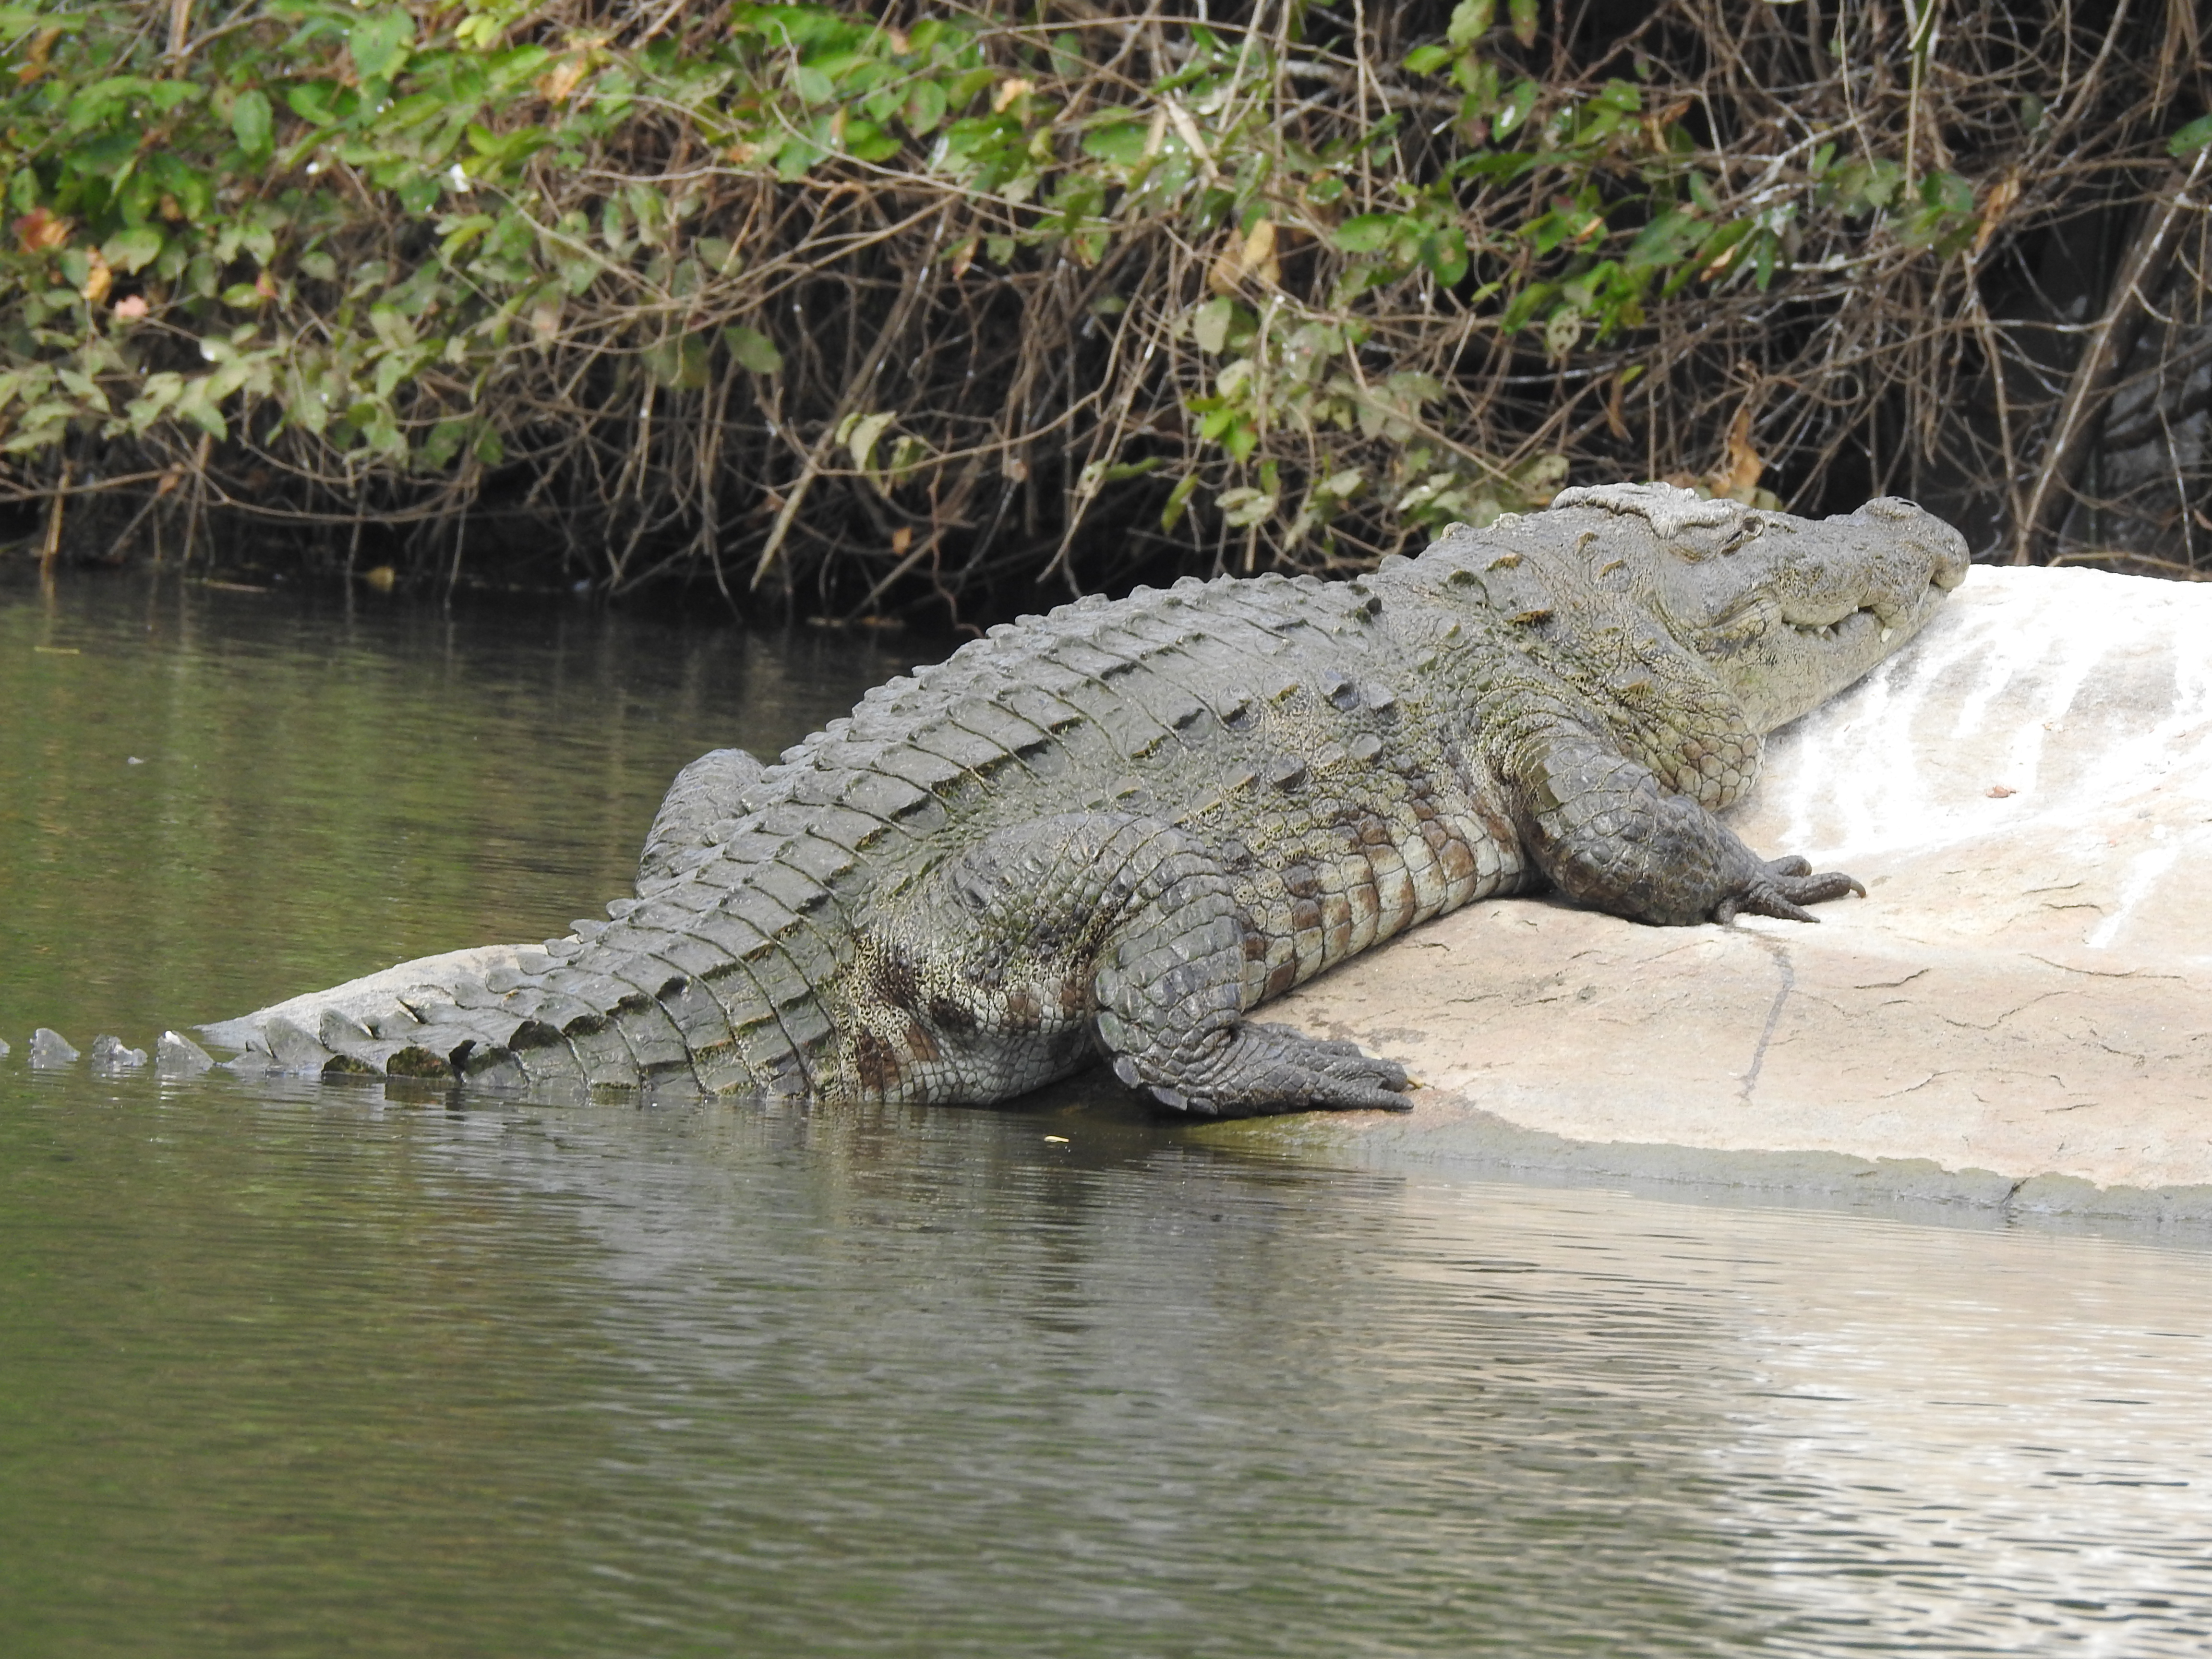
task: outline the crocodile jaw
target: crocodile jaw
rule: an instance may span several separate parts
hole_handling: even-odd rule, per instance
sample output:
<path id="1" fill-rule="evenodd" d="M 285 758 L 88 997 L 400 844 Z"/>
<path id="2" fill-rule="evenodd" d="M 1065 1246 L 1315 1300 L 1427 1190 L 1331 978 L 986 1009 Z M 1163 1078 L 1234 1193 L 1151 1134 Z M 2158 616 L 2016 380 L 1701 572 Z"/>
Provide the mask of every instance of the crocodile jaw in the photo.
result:
<path id="1" fill-rule="evenodd" d="M 1851 514 L 1810 522 L 1729 504 L 1730 521 L 1661 541 L 1666 553 L 1653 573 L 1654 600 L 1677 638 L 1703 658 L 1740 702 L 1753 731 L 1770 731 L 1827 702 L 1911 639 L 1965 576 L 1969 558 L 1964 538 L 1950 526 L 1902 499 L 1881 498 Z"/>

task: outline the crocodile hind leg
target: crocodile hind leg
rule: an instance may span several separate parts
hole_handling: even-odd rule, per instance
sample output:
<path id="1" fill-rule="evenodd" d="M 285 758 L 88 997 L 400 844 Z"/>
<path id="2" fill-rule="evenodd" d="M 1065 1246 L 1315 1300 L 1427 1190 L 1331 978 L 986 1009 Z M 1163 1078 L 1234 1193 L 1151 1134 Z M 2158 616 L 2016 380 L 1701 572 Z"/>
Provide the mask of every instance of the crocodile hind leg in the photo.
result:
<path id="1" fill-rule="evenodd" d="M 649 830 L 641 857 L 635 890 L 643 896 L 676 878 L 711 844 L 714 826 L 743 813 L 738 798 L 743 790 L 760 779 L 765 765 L 741 748 L 709 750 L 682 769 L 666 793 Z"/>
<path id="2" fill-rule="evenodd" d="M 1248 929 L 1234 905 L 1231 879 L 1211 852 L 1185 833 L 1158 824 L 1152 844 L 1160 854 L 1123 925 L 1103 944 L 1095 973 L 1096 1033 L 1118 1079 L 1171 1108 L 1208 1115 L 1243 1115 L 1303 1110 L 1312 1107 L 1407 1109 L 1406 1074 L 1399 1066 L 1364 1054 L 1356 1044 L 1316 1040 L 1285 1024 L 1250 1022 L 1242 1016 Z"/>
<path id="3" fill-rule="evenodd" d="M 1406 1109 L 1404 1071 L 1348 1043 L 1316 1041 L 1287 1026 L 1243 1019 L 1247 927 L 1237 908 L 1231 877 L 1200 838 L 1156 818 L 1109 813 L 1068 814 L 996 834 L 939 872 L 908 939 L 945 941 L 928 976 L 938 988 L 926 1000 L 933 1065 L 953 1066 L 979 1033 L 1006 1032 L 1012 1010 L 1066 1010 L 1083 1020 L 1121 1080 L 1169 1108 L 1207 1115 L 1239 1115 L 1327 1108 Z M 994 1080 L 994 1092 L 931 1097 L 1002 1098 L 1010 1077 Z"/>

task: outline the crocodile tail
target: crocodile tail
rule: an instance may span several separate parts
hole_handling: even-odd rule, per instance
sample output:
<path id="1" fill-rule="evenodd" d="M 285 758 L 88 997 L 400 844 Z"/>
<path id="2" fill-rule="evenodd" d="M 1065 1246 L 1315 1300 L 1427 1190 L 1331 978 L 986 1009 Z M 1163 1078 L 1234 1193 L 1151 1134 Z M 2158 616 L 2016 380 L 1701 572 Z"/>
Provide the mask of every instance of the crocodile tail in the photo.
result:
<path id="1" fill-rule="evenodd" d="M 443 1010 L 433 1048 L 459 1030 L 467 1046 L 444 1050 L 449 1070 L 481 1086 L 539 1089 L 550 1086 L 659 1090 L 757 1097 L 799 1094 L 825 1089 L 836 1067 L 836 1032 L 817 994 L 850 953 L 849 933 L 807 921 L 830 897 L 817 874 L 733 856 L 729 842 L 747 812 L 745 793 L 760 783 L 768 769 L 743 749 L 715 750 L 689 764 L 670 787 L 645 842 L 634 898 L 609 904 L 610 922 L 577 921 L 574 940 L 547 941 L 559 964 L 498 989 L 498 1006 L 458 1024 Z"/>
<path id="2" fill-rule="evenodd" d="M 416 1078 L 507 1092 L 606 1089 L 762 1097 L 803 1094 L 820 1086 L 836 1064 L 833 1029 L 809 990 L 773 1005 L 736 963 L 703 973 L 646 972 L 647 963 L 632 963 L 636 983 L 598 970 L 608 963 L 581 963 L 524 978 L 503 994 L 465 976 L 443 988 L 455 1000 L 417 998 L 359 1021 L 336 1009 L 324 1011 L 314 1030 L 280 1016 L 259 1025 L 239 1067 L 306 1075 Z M 494 985 L 518 976 L 495 973 Z"/>
<path id="3" fill-rule="evenodd" d="M 739 894 L 732 909 L 687 913 L 659 902 L 616 901 L 616 921 L 578 921 L 576 935 L 521 954 L 519 964 L 471 972 L 434 968 L 427 981 L 356 1018 L 339 1006 L 294 1006 L 288 1013 L 210 1029 L 211 1036 L 249 1048 L 234 1066 L 301 1075 L 411 1077 L 499 1090 L 567 1092 L 593 1088 L 766 1097 L 825 1091 L 836 1073 L 836 1035 L 815 987 L 828 982 L 836 964 L 806 936 L 775 939 L 735 913 L 750 908 Z"/>
<path id="4" fill-rule="evenodd" d="M 489 1085 L 537 1088 L 550 1084 L 747 1096 L 796 1095 L 820 1090 L 835 1067 L 836 1033 L 811 979 L 783 945 L 719 913 L 675 918 L 647 905 L 586 939 L 572 961 L 507 994 L 501 1013 L 514 1023 L 484 1047 L 453 1061 L 465 1079 Z"/>

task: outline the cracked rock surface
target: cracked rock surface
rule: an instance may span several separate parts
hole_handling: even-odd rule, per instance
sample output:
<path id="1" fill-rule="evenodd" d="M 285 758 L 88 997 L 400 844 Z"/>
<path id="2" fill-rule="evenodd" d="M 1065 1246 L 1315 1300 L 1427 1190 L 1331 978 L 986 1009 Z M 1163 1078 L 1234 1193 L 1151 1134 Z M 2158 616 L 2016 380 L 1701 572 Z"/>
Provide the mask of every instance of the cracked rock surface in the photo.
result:
<path id="1" fill-rule="evenodd" d="M 1928 1160 L 1947 1171 L 1984 1170 L 2008 1185 L 2048 1176 L 2141 1188 L 2212 1184 L 2212 588 L 2071 569 L 1977 568 L 1914 647 L 1832 703 L 1771 738 L 1761 785 L 1729 823 L 1753 846 L 1857 875 L 1869 897 L 1824 906 L 1819 927 L 1749 917 L 1731 928 L 1653 929 L 1539 899 L 1484 902 L 1440 920 L 1295 992 L 1269 1013 L 1400 1061 L 1423 1085 L 1409 1116 L 1316 1121 L 1309 1131 L 1443 1158 L 1505 1123 L 1569 1141 Z"/>

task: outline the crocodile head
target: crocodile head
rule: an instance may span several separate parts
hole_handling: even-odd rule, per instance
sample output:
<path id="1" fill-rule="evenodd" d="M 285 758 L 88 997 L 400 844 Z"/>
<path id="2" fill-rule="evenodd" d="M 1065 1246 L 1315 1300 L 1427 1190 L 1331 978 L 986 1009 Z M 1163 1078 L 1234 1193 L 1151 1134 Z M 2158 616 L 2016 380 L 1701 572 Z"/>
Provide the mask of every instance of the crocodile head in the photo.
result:
<path id="1" fill-rule="evenodd" d="M 1855 682 L 1919 631 L 1968 570 L 1968 549 L 1960 532 L 1907 501 L 1881 497 L 1848 514 L 1812 521 L 1655 483 L 1562 491 L 1553 508 L 1596 507 L 1648 521 L 1658 554 L 1638 563 L 1646 600 L 1677 640 L 1703 659 L 1740 704 L 1753 731 L 1769 731 L 1809 711 Z"/>

